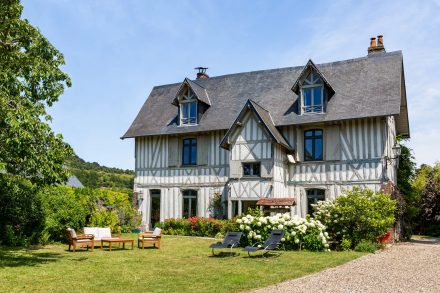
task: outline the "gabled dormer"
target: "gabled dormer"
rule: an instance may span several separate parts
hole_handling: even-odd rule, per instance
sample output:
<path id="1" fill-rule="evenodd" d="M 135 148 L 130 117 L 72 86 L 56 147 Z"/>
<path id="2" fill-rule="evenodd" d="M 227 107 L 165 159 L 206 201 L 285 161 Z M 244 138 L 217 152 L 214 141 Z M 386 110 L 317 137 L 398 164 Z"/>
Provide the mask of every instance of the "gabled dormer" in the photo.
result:
<path id="1" fill-rule="evenodd" d="M 199 124 L 199 122 L 203 114 L 210 105 L 210 101 L 206 89 L 201 86 L 195 82 L 185 78 L 180 87 L 172 103 L 174 105 L 178 107 L 178 122 L 180 126 L 191 126 Z"/>
<path id="2" fill-rule="evenodd" d="M 326 112 L 326 106 L 328 102 L 335 93 L 331 86 L 322 74 L 311 60 L 309 60 L 291 89 L 298 95 L 300 108 L 299 109 L 299 115 L 308 114 L 322 114 Z"/>

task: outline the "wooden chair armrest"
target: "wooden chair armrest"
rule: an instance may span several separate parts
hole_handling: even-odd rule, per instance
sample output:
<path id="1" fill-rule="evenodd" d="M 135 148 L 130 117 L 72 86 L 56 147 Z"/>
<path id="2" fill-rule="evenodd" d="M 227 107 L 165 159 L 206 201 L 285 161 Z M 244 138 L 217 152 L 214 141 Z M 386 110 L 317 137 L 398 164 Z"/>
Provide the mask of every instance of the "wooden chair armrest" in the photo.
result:
<path id="1" fill-rule="evenodd" d="M 77 238 L 75 239 L 89 239 L 93 240 L 94 239 L 94 235 L 92 234 L 83 234 L 81 235 L 77 235 Z"/>

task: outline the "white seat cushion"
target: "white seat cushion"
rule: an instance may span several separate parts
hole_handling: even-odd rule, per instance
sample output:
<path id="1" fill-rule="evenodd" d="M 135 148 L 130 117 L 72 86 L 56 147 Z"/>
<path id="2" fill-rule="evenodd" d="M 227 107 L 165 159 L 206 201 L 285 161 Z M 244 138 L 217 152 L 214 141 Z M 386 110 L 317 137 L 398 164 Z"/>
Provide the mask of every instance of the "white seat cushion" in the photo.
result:
<path id="1" fill-rule="evenodd" d="M 74 229 L 70 228 L 66 229 L 68 230 L 72 239 L 78 238 L 77 237 L 77 235 Z"/>
<path id="2" fill-rule="evenodd" d="M 98 230 L 98 236 L 100 239 L 104 239 L 105 237 L 105 239 L 112 238 L 111 232 L 110 228 L 106 227 L 108 228 L 97 228 Z"/>
<path id="3" fill-rule="evenodd" d="M 161 229 L 156 227 L 153 232 L 154 237 L 155 236 L 159 236 L 161 233 Z"/>
<path id="4" fill-rule="evenodd" d="M 80 242 L 91 242 L 91 239 L 81 239 L 76 241 L 79 243 Z"/>
<path id="5" fill-rule="evenodd" d="M 94 235 L 95 239 L 98 237 L 98 228 L 96 227 L 84 227 L 84 234 L 90 234 Z"/>

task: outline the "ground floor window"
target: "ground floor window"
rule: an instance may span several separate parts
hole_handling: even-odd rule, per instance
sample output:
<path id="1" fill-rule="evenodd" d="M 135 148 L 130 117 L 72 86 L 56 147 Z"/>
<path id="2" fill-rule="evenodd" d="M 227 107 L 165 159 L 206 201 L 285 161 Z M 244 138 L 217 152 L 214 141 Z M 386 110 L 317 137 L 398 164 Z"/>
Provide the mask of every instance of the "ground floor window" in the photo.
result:
<path id="1" fill-rule="evenodd" d="M 197 216 L 197 191 L 195 190 L 184 190 L 183 193 L 183 218 L 188 218 L 192 217 Z"/>
<path id="2" fill-rule="evenodd" d="M 308 190 L 307 191 L 307 214 L 309 214 L 313 213 L 313 209 L 312 204 L 316 204 L 319 201 L 324 201 L 325 199 L 325 190 L 321 189 L 310 189 Z"/>
<path id="3" fill-rule="evenodd" d="M 150 223 L 152 228 L 154 228 L 156 223 L 160 222 L 160 190 L 151 190 L 150 193 L 151 198 L 150 205 Z"/>
<path id="4" fill-rule="evenodd" d="M 258 206 L 256 205 L 257 201 L 251 200 L 241 200 L 243 201 L 236 200 L 232 200 L 231 203 L 232 207 L 231 211 L 232 209 L 231 217 L 235 217 L 240 215 L 241 214 L 247 214 L 249 209 L 254 209 Z"/>
<path id="5" fill-rule="evenodd" d="M 231 201 L 232 208 L 232 212 L 231 216 L 232 218 L 238 216 L 239 216 L 239 203 L 241 202 L 237 201 L 233 200 L 234 201 Z"/>
<path id="6" fill-rule="evenodd" d="M 257 206 L 257 201 L 242 201 L 242 212 L 246 214 L 247 214 L 249 209 L 255 209 Z"/>

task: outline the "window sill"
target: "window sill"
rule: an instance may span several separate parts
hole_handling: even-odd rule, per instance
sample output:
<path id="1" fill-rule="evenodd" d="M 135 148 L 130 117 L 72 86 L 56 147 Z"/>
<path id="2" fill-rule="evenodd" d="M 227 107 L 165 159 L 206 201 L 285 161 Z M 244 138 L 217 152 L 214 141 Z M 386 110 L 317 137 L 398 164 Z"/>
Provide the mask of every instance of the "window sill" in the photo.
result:
<path id="1" fill-rule="evenodd" d="M 325 112 L 304 112 L 300 115 L 307 115 L 305 116 L 310 115 L 322 115 L 327 113 Z"/>

